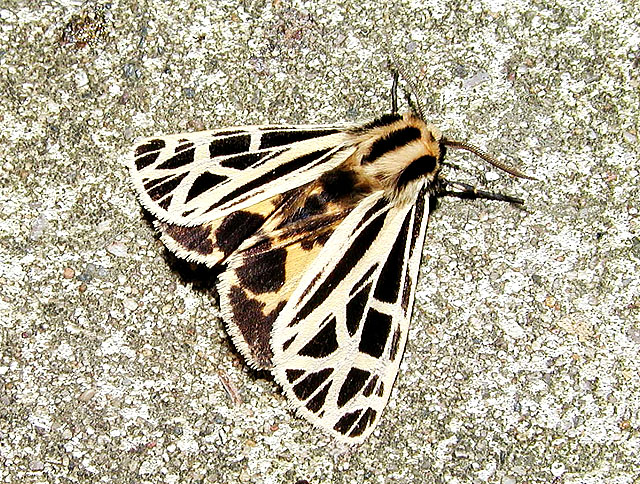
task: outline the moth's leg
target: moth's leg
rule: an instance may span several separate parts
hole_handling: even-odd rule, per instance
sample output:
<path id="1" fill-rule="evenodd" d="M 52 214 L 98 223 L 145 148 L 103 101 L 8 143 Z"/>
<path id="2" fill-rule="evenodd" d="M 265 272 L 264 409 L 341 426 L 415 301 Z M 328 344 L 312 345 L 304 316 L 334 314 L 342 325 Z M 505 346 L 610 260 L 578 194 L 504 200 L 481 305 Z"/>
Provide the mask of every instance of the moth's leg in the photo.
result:
<path id="1" fill-rule="evenodd" d="M 467 167 L 465 167 L 448 159 L 447 159 L 440 161 L 441 168 L 442 167 L 444 167 L 449 168 L 457 172 L 460 172 L 468 174 L 477 174 L 477 172 Z M 482 176 L 482 172 L 480 175 Z"/>
<path id="2" fill-rule="evenodd" d="M 434 194 L 439 197 L 444 196 L 451 196 L 463 199 L 483 199 L 507 202 L 519 205 L 524 205 L 524 200 L 518 197 L 486 191 L 465 183 L 459 182 L 452 182 L 441 178 L 437 180 L 435 185 Z"/>

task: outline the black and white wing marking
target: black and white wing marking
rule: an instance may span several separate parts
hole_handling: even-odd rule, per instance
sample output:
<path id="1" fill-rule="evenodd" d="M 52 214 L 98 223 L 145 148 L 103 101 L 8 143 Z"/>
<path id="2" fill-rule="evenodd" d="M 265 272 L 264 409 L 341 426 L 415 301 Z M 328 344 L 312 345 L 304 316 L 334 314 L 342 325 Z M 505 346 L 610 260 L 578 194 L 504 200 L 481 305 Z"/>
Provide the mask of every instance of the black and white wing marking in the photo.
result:
<path id="1" fill-rule="evenodd" d="M 353 148 L 344 147 L 350 137 L 344 127 L 330 126 L 249 126 L 147 138 L 138 141 L 129 162 L 134 185 L 145 208 L 158 220 L 180 226 L 199 225 L 225 216 L 273 197 L 283 192 L 283 186 L 288 190 L 305 184 L 317 178 L 324 172 L 339 165 L 353 152 Z"/>
<path id="2" fill-rule="evenodd" d="M 389 398 L 405 346 L 428 217 L 428 192 L 423 187 L 414 202 L 400 206 L 387 201 L 380 192 L 367 196 L 345 219 L 324 246 L 274 323 L 272 338 L 274 376 L 285 392 L 289 400 L 305 418 L 342 440 L 351 443 L 362 442 L 373 430 Z"/>

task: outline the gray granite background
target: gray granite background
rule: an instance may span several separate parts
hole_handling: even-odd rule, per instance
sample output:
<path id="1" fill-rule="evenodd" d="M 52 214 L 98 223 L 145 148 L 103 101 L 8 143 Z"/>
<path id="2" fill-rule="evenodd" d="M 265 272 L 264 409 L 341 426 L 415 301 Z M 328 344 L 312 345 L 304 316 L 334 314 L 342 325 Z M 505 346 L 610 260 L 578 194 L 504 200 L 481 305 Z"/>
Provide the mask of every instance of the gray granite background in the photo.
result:
<path id="1" fill-rule="evenodd" d="M 640 483 L 640 324 L 639 149 L 640 61 L 640 3 L 632 1 L 538 2 L 488 0 L 472 3 L 437 0 L 390 2 L 364 0 L 293 2 L 284 0 L 135 2 L 3 1 L 0 7 L 0 483 L 137 483 L 360 483 Z M 451 152 L 449 177 L 526 198 L 525 208 L 483 201 L 443 200 L 430 222 L 408 346 L 392 397 L 375 435 L 358 448 L 344 448 L 291 413 L 274 382 L 248 370 L 226 336 L 214 297 L 175 270 L 145 219 L 129 185 L 124 159 L 136 136 L 254 123 L 327 123 L 365 121 L 389 110 L 390 78 L 384 48 L 396 54 L 420 87 L 430 118 L 451 137 L 471 141 L 539 178 L 537 183 L 497 173 L 469 155 Z"/>

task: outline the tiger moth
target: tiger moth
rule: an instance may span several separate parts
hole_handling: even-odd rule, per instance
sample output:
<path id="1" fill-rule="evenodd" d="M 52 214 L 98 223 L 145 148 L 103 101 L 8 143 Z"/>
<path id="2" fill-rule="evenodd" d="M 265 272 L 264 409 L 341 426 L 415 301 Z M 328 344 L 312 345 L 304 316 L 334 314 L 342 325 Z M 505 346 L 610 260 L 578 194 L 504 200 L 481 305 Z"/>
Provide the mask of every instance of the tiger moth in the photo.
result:
<path id="1" fill-rule="evenodd" d="M 436 127 L 426 122 L 421 106 L 403 115 L 397 114 L 397 74 L 394 78 L 392 113 L 362 125 L 312 125 L 244 126 L 139 139 L 129 160 L 133 183 L 142 205 L 150 214 L 165 246 L 180 258 L 210 267 L 222 267 L 217 285 L 222 317 L 234 344 L 252 368 L 270 370 L 297 413 L 342 442 L 359 443 L 366 439 L 379 421 L 397 376 L 408 333 L 431 199 L 445 195 L 498 200 L 522 205 L 522 199 L 480 190 L 466 184 L 449 182 L 440 174 L 447 147 L 466 149 L 515 176 L 531 178 L 501 163 L 474 146 L 448 139 Z"/>

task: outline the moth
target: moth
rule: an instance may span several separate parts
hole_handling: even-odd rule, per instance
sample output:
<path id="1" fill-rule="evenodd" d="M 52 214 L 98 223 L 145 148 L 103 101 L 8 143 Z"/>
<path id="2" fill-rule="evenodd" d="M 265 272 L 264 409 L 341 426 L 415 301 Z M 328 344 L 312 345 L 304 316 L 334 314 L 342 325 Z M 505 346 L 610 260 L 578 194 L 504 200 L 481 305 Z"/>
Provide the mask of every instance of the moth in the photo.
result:
<path id="1" fill-rule="evenodd" d="M 404 115 L 397 114 L 397 73 L 392 93 L 392 113 L 362 125 L 241 126 L 200 132 L 151 137 L 138 141 L 129 162 L 133 183 L 143 207 L 149 212 L 165 246 L 180 258 L 210 267 L 222 267 L 217 286 L 222 316 L 232 341 L 252 368 L 270 370 L 296 412 L 342 442 L 361 443 L 374 429 L 389 398 L 405 347 L 432 198 L 448 195 L 523 203 L 519 198 L 484 191 L 465 184 L 447 181 L 440 173 L 448 147 L 469 150 L 499 168 L 521 178 L 528 176 L 503 164 L 472 145 L 447 139 L 436 127 L 426 122 L 420 105 Z"/>

